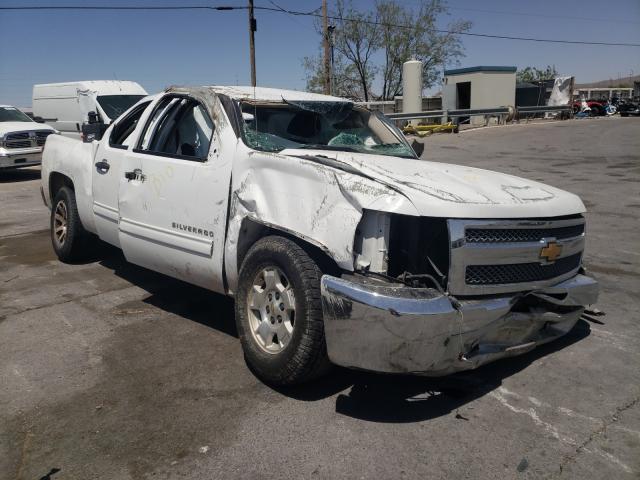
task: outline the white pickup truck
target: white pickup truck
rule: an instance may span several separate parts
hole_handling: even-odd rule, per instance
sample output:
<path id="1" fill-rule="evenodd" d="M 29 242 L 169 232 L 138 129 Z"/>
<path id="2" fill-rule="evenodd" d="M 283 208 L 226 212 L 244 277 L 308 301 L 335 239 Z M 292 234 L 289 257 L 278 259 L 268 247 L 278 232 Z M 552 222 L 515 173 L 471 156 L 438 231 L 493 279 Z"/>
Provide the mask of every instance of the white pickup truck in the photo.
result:
<path id="1" fill-rule="evenodd" d="M 314 378 L 334 364 L 373 371 L 436 376 L 473 368 L 500 358 L 521 354 L 567 333 L 598 295 L 598 284 L 586 274 L 582 264 L 585 241 L 584 205 L 577 196 L 539 183 L 504 174 L 419 159 L 400 131 L 383 117 L 340 98 L 278 89 L 214 86 L 195 88 L 172 88 L 138 102 L 105 131 L 103 137 L 86 144 L 55 135 L 46 144 L 42 169 L 43 197 L 51 209 L 52 244 L 60 260 L 69 261 L 85 254 L 93 235 L 122 249 L 127 261 L 235 298 L 237 328 L 248 363 L 260 378 L 272 384 L 294 384 Z"/>
<path id="2" fill-rule="evenodd" d="M 7 105 L 0 105 L 0 171 L 4 169 L 13 169 L 41 164 L 43 146 L 48 136 L 58 132 L 50 126 L 36 122 L 15 107 Z"/>

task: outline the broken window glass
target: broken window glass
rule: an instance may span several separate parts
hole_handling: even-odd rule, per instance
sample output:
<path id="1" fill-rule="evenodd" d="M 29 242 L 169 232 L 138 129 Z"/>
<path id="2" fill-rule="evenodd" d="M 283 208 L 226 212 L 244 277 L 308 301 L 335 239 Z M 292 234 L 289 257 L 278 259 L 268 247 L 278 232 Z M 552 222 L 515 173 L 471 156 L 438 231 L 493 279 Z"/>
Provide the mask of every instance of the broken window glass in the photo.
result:
<path id="1" fill-rule="evenodd" d="M 284 99 L 282 103 L 251 101 L 241 103 L 243 118 L 243 139 L 250 148 L 263 151 L 278 152 L 287 149 L 313 149 L 356 152 L 415 158 L 415 154 L 403 136 L 399 136 L 388 124 L 372 113 L 349 102 L 289 101 Z"/>

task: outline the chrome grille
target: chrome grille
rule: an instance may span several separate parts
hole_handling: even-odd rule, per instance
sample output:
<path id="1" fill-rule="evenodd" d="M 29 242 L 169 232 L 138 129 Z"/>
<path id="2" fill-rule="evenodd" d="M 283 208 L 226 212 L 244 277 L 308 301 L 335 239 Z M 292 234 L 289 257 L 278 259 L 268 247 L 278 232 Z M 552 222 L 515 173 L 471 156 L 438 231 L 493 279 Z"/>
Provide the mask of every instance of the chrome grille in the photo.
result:
<path id="1" fill-rule="evenodd" d="M 32 146 L 32 144 L 31 140 L 27 139 L 28 140 L 5 140 L 5 147 L 9 149 L 14 148 L 28 148 Z"/>
<path id="2" fill-rule="evenodd" d="M 37 131 L 35 132 L 36 136 L 36 142 L 38 146 L 42 146 L 46 143 L 46 138 L 53 132 L 49 131 Z"/>
<path id="3" fill-rule="evenodd" d="M 29 136 L 29 132 L 21 132 L 17 133 L 13 133 L 6 135 L 5 140 L 5 147 L 10 149 L 13 148 L 28 148 L 32 146 L 31 138 L 30 140 Z"/>
<path id="4" fill-rule="evenodd" d="M 12 133 L 7 135 L 6 138 L 8 140 L 16 140 L 29 139 L 29 132 L 21 132 L 17 133 Z"/>
<path id="5" fill-rule="evenodd" d="M 39 131 L 26 131 L 7 134 L 4 142 L 5 148 L 10 149 L 41 147 L 45 144 L 47 137 L 53 132 L 49 130 L 41 130 Z"/>
<path id="6" fill-rule="evenodd" d="M 584 234 L 584 224 L 580 224 L 564 227 L 540 229 L 466 229 L 465 236 L 466 242 L 473 243 L 494 243 L 517 242 L 533 242 L 552 237 L 558 239 L 572 238 Z"/>
<path id="7" fill-rule="evenodd" d="M 450 243 L 450 263 L 448 285 L 449 291 L 455 295 L 480 295 L 532 290 L 547 287 L 575 275 L 580 267 L 585 240 L 585 221 L 581 215 L 555 219 L 509 220 L 448 220 Z M 560 251 L 558 257 L 550 261 L 542 250 L 551 243 L 555 243 Z"/>
<path id="8" fill-rule="evenodd" d="M 557 277 L 579 268 L 582 254 L 578 253 L 559 260 L 552 264 L 545 265 L 538 263 L 507 264 L 503 265 L 473 265 L 466 268 L 465 282 L 469 285 L 488 285 L 522 283 L 553 279 Z"/>

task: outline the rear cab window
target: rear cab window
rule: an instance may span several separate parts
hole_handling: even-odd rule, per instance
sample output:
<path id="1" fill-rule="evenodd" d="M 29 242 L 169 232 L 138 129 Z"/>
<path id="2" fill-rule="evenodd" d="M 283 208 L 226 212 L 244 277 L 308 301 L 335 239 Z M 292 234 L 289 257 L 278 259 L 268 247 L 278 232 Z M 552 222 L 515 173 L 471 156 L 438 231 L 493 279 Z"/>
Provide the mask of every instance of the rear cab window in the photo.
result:
<path id="1" fill-rule="evenodd" d="M 104 112 L 112 122 L 118 118 L 125 112 L 139 101 L 147 95 L 98 95 L 97 101 Z"/>
<path id="2" fill-rule="evenodd" d="M 132 135 L 136 128 L 143 113 L 152 101 L 148 101 L 137 106 L 125 117 L 116 123 L 109 137 L 109 144 L 111 147 L 125 149 L 131 145 Z"/>

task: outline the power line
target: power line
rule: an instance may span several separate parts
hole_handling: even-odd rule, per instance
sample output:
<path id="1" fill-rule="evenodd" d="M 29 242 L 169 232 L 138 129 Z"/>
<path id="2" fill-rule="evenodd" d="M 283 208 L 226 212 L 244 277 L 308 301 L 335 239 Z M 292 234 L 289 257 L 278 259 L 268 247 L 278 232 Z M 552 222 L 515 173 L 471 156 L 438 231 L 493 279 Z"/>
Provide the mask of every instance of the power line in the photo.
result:
<path id="1" fill-rule="evenodd" d="M 622 19 L 599 18 L 581 17 L 577 16 L 557 15 L 523 12 L 503 11 L 470 8 L 454 7 L 448 6 L 447 8 L 451 10 L 465 11 L 494 14 L 533 17 L 553 19 L 566 19 L 578 21 L 588 21 L 603 22 L 622 23 L 639 24 L 640 22 Z"/>
<path id="2" fill-rule="evenodd" d="M 565 40 L 555 39 L 547 39 L 528 37 L 522 37 L 466 32 L 460 32 L 442 29 L 432 29 L 436 32 L 457 35 L 488 38 L 540 42 L 570 44 L 593 45 L 618 46 L 640 47 L 640 44 L 628 43 L 598 42 Z M 329 15 L 328 18 L 334 20 L 363 23 L 388 27 L 410 29 L 415 27 L 408 25 L 392 24 L 361 19 L 343 18 Z M 320 17 L 322 15 L 312 12 L 300 12 L 286 9 L 286 13 L 293 15 Z M 256 9 L 264 10 L 268 11 L 281 12 L 280 10 L 268 7 L 256 7 Z"/>
<path id="3" fill-rule="evenodd" d="M 219 11 L 242 10 L 248 9 L 248 6 L 207 6 L 193 5 L 191 6 L 32 6 L 10 7 L 0 7 L 0 10 L 17 11 L 32 10 L 30 11 L 39 10 L 101 10 L 105 11 L 112 10 L 136 10 L 140 11 L 163 10 L 215 10 Z"/>
<path id="4" fill-rule="evenodd" d="M 136 10 L 140 11 L 183 10 L 204 10 L 219 11 L 246 10 L 248 6 L 221 6 L 184 5 L 180 6 L 31 6 L 9 7 L 0 7 L 0 11 L 70 10 L 88 10 L 117 11 Z M 457 31 L 442 29 L 433 29 L 438 33 L 484 38 L 562 44 L 589 45 L 635 47 L 640 47 L 639 43 L 581 41 L 575 40 L 548 39 L 529 37 L 522 37 Z M 396 28 L 412 29 L 412 26 L 386 23 L 360 19 L 328 16 L 331 20 L 360 23 Z M 316 13 L 317 9 L 310 12 L 304 12 L 264 6 L 257 6 L 253 9 L 299 16 L 307 16 L 320 18 L 321 14 Z"/>
<path id="5" fill-rule="evenodd" d="M 615 18 L 600 18 L 566 15 L 547 14 L 528 12 L 520 12 L 501 10 L 492 10 L 463 7 L 454 7 L 447 4 L 447 9 L 450 10 L 464 11 L 495 14 L 502 15 L 534 17 L 565 20 L 563 19 L 578 21 L 586 21 L 618 23 L 640 24 L 640 22 L 631 20 Z M 423 0 L 413 0 L 412 3 L 418 4 L 422 4 Z"/>

